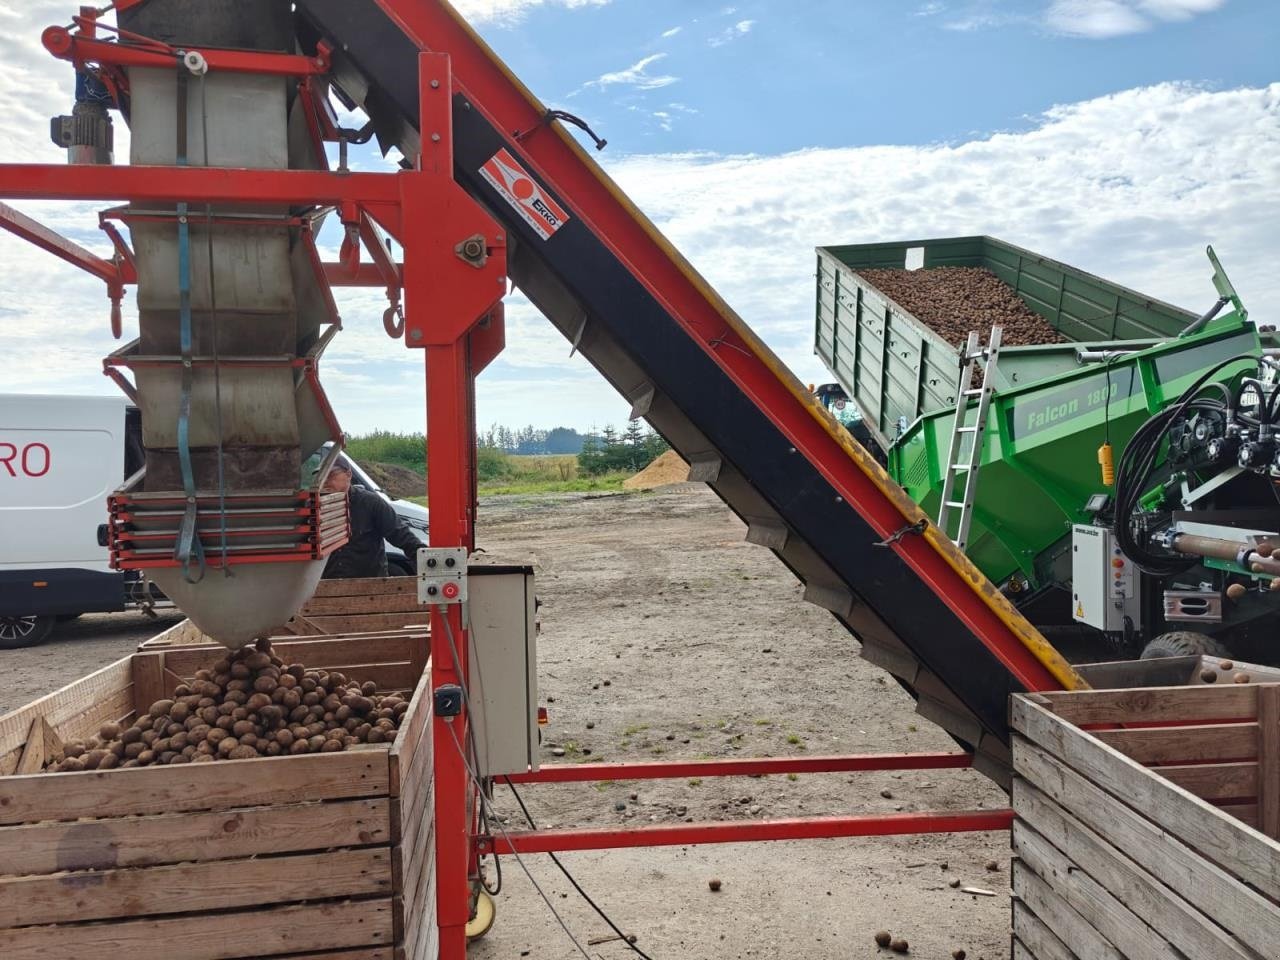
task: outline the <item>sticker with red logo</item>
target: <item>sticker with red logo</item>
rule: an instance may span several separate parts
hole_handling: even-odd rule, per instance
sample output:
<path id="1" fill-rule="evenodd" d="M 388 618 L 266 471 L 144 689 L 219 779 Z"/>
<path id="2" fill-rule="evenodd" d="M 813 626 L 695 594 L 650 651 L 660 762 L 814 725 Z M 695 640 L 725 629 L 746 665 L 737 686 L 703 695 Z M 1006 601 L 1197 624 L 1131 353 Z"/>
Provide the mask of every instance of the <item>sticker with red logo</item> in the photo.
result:
<path id="1" fill-rule="evenodd" d="M 507 201 L 538 234 L 544 240 L 549 239 L 569 218 L 569 214 L 542 190 L 522 166 L 504 147 L 484 164 L 479 172 Z"/>

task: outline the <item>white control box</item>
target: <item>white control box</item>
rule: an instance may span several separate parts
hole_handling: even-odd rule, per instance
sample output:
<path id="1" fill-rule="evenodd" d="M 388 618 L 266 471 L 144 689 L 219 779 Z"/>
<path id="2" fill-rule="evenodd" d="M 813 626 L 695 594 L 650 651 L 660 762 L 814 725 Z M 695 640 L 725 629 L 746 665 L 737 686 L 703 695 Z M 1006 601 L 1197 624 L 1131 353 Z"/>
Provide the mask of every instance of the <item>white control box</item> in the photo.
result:
<path id="1" fill-rule="evenodd" d="M 1135 564 L 1124 556 L 1116 544 L 1113 532 L 1106 528 L 1087 525 L 1074 525 L 1072 542 L 1072 596 L 1073 618 L 1077 621 L 1107 632 L 1124 632 L 1127 617 L 1133 628 L 1139 627 L 1141 620 L 1141 575 Z"/>
<path id="2" fill-rule="evenodd" d="M 469 690 L 478 758 L 478 772 L 483 778 L 538 770 L 538 706 L 534 580 L 532 568 L 521 566 L 475 566 L 470 567 L 468 611 L 470 646 Z"/>

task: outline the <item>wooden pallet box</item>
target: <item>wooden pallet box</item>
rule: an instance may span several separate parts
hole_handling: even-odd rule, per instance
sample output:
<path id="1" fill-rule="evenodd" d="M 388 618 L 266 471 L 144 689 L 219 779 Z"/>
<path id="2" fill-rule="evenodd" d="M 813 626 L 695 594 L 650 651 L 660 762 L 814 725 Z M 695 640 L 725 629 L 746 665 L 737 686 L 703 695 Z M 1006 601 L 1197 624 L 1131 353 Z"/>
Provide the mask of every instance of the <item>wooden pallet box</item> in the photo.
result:
<path id="1" fill-rule="evenodd" d="M 1012 956 L 1017 960 L 1171 960 L 1175 958 L 1250 960 L 1280 957 L 1280 767 L 1280 684 L 1228 684 L 1014 696 L 1012 703 L 1014 786 Z"/>
<path id="2" fill-rule="evenodd" d="M 164 693 L 226 654 L 219 646 L 176 647 L 136 653 L 0 719 L 0 956 L 7 960 L 222 960 L 275 957 L 297 960 L 435 960 L 431 704 L 427 679 L 412 651 L 424 648 L 424 635 L 404 630 L 400 636 L 327 637 L 275 643 L 276 652 L 286 660 L 332 669 L 413 695 L 395 742 L 337 753 L 61 774 L 38 773 L 48 738 L 87 738 L 106 720 L 128 722 Z"/>

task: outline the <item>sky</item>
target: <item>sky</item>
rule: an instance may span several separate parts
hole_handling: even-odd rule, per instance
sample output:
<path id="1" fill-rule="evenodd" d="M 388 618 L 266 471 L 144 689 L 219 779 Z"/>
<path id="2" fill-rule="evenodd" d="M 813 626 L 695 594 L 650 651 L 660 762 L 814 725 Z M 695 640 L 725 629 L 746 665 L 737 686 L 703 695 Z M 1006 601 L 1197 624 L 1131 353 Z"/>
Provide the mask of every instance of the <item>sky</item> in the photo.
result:
<path id="1" fill-rule="evenodd" d="M 609 144 L 597 160 L 803 381 L 831 379 L 811 350 L 815 246 L 988 233 L 1197 312 L 1215 300 L 1204 248 L 1212 242 L 1255 320 L 1280 322 L 1280 59 L 1280 14 L 1271 0 L 736 0 L 460 0 L 455 4 L 544 103 L 582 116 Z M 109 393 L 99 359 L 117 346 L 107 333 L 108 305 L 101 284 L 8 235 L 0 235 L 0 364 L 5 392 Z M 629 408 L 517 291 L 507 301 L 507 350 L 479 379 L 477 398 L 479 424 L 590 427 L 623 423 Z M 347 432 L 423 429 L 422 357 L 383 335 L 379 295 L 347 292 L 339 297 L 345 327 L 322 363 L 321 377 Z M 61 162 L 61 152 L 48 141 L 48 117 L 70 111 L 73 77 L 38 43 L 42 27 L 65 20 L 72 6 L 48 0 L 0 6 L 0 162 Z M 92 205 L 29 203 L 16 205 L 99 252 L 106 252 Z M 375 152 L 354 155 L 360 169 L 387 169 Z M 127 156 L 127 130 L 117 121 L 117 155 Z M 126 339 L 137 329 L 126 303 Z"/>

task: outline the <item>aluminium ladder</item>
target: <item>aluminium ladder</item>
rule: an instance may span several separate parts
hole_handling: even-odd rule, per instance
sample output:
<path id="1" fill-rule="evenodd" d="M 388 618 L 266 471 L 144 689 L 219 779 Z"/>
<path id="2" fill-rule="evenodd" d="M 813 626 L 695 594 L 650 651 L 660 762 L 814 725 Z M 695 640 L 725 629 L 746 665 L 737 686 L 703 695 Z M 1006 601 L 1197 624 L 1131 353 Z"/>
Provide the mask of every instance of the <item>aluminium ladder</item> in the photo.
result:
<path id="1" fill-rule="evenodd" d="M 966 547 L 972 520 L 979 465 L 991 398 L 994 392 L 994 378 L 1002 336 L 1002 326 L 992 326 L 988 346 L 980 348 L 977 332 L 970 332 L 961 360 L 961 370 L 957 388 L 955 417 L 946 460 L 947 466 L 937 523 L 940 530 L 963 551 Z M 970 397 L 978 397 L 973 423 L 967 423 Z M 978 363 L 984 360 L 981 387 L 973 387 Z M 963 448 L 966 436 L 971 438 L 967 451 Z M 956 531 L 954 535 L 950 532 L 954 514 Z M 961 492 L 956 500 L 958 484 Z"/>

